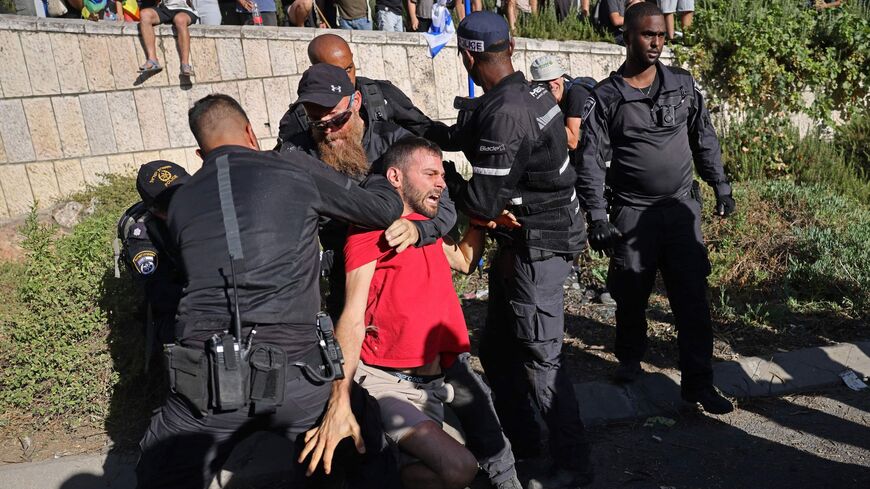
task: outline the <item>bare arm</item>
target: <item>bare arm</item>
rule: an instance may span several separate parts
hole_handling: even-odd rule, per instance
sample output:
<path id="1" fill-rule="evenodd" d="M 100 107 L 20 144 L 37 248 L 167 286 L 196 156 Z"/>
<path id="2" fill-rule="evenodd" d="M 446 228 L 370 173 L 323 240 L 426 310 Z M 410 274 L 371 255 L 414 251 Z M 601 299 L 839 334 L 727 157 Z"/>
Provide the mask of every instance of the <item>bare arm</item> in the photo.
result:
<path id="1" fill-rule="evenodd" d="M 483 229 L 476 225 L 470 225 L 464 234 L 460 242 L 456 243 L 452 242 L 449 237 L 445 237 L 442 245 L 449 264 L 452 269 L 466 274 L 472 273 L 478 263 L 484 247 L 485 237 L 485 233 Z"/>
<path id="2" fill-rule="evenodd" d="M 305 446 L 299 457 L 300 464 L 311 453 L 311 458 L 307 471 L 308 475 L 312 474 L 322 459 L 324 470 L 328 475 L 331 471 L 333 451 L 340 441 L 349 436 L 353 438 L 359 452 L 364 453 L 365 449 L 359 426 L 351 410 L 350 399 L 351 386 L 359 361 L 361 347 L 365 336 L 365 312 L 370 284 L 375 270 L 376 260 L 346 273 L 345 307 L 337 324 L 335 334 L 344 355 L 345 363 L 345 378 L 333 382 L 328 408 L 320 425 L 305 433 Z"/>
<path id="3" fill-rule="evenodd" d="M 485 221 L 475 218 L 471 219 L 470 224 L 462 239 L 459 243 L 452 243 L 446 236 L 443 244 L 443 248 L 451 269 L 468 274 L 472 272 L 479 261 L 485 244 L 485 229 L 495 229 L 500 226 L 509 229 L 521 228 L 520 224 L 511 212 L 505 210 L 495 220 Z"/>
<path id="4" fill-rule="evenodd" d="M 580 129 L 582 119 L 578 117 L 568 117 L 566 120 L 566 130 L 569 150 L 576 150 L 579 141 Z"/>
<path id="5" fill-rule="evenodd" d="M 827 3 L 824 1 L 818 1 L 814 4 L 817 10 L 821 10 L 829 8 L 833 8 L 841 6 L 842 3 L 845 3 L 845 1 L 837 0 L 829 3 Z"/>
<path id="6" fill-rule="evenodd" d="M 413 0 L 406 0 L 406 6 L 410 23 L 411 30 L 416 31 L 419 25 L 419 22 L 416 15 L 416 2 Z"/>
<path id="7" fill-rule="evenodd" d="M 623 26 L 624 22 L 624 17 L 622 16 L 617 12 L 611 12 L 609 15 L 611 22 L 614 27 L 619 27 Z"/>

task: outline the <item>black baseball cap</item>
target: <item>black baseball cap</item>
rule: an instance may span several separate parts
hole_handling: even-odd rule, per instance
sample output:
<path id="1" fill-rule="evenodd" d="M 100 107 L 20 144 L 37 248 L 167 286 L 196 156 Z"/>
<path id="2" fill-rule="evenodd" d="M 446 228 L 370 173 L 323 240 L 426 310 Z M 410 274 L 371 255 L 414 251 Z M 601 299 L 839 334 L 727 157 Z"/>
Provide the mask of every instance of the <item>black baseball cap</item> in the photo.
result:
<path id="1" fill-rule="evenodd" d="M 496 52 L 505 50 L 509 47 L 510 35 L 508 24 L 502 16 L 490 11 L 478 11 L 466 16 L 460 23 L 457 30 L 457 41 L 459 48 L 466 49 L 472 52 Z"/>
<path id="2" fill-rule="evenodd" d="M 158 198 L 166 191 L 182 185 L 189 179 L 189 175 L 185 169 L 174 163 L 164 160 L 155 160 L 141 166 L 138 172 L 136 187 L 139 194 L 143 202 L 147 207 L 151 207 Z"/>
<path id="3" fill-rule="evenodd" d="M 344 97 L 352 95 L 355 89 L 347 73 L 344 69 L 325 63 L 319 63 L 310 67 L 302 74 L 297 90 L 298 96 L 297 103 L 312 103 L 324 107 L 335 107 Z"/>

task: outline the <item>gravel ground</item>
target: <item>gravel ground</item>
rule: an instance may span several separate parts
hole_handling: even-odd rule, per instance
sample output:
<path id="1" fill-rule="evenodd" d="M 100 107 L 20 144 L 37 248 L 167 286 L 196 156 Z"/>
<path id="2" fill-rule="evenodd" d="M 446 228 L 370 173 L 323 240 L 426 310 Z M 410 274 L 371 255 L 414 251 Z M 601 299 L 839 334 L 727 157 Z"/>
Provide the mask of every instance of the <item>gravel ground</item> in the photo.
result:
<path id="1" fill-rule="evenodd" d="M 593 443 L 593 458 L 596 468 L 595 488 L 708 489 L 764 488 L 769 489 L 870 487 L 870 391 L 854 392 L 844 386 L 820 393 L 779 398 L 751 400 L 741 404 L 739 409 L 729 415 L 712 417 L 693 412 L 682 415 L 673 426 L 644 427 L 643 419 L 635 424 L 598 428 L 589 433 Z"/>

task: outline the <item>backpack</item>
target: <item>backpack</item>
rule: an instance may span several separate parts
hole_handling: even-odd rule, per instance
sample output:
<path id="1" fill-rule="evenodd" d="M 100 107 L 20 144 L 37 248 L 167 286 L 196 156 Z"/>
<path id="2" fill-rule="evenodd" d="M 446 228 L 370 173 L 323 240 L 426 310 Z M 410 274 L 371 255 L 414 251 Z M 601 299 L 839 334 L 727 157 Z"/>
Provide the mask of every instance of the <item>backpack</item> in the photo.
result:
<path id="1" fill-rule="evenodd" d="M 591 92 L 598 82 L 594 78 L 590 77 L 578 77 L 571 79 L 566 76 L 566 81 L 564 91 L 567 93 L 573 86 L 577 85 L 581 86 L 587 90 L 587 91 Z"/>
<path id="2" fill-rule="evenodd" d="M 119 261 L 123 260 L 125 266 L 129 266 L 129 252 L 128 254 L 126 239 L 130 229 L 134 225 L 138 223 L 143 223 L 150 219 L 151 215 L 148 211 L 144 203 L 140 201 L 130 207 L 124 212 L 117 225 L 116 232 L 117 236 L 113 241 L 113 246 L 115 277 L 120 279 L 120 274 Z"/>

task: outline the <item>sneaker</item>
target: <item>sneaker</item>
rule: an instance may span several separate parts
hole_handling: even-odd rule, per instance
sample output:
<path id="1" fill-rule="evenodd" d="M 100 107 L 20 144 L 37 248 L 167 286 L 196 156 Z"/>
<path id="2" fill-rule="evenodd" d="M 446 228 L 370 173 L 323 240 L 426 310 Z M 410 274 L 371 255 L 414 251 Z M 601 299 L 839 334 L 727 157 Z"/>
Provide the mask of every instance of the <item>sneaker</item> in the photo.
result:
<path id="1" fill-rule="evenodd" d="M 584 471 L 561 469 L 556 469 L 553 473 L 548 476 L 539 478 L 531 478 L 526 489 L 573 489 L 588 486 L 594 481 L 594 472 L 590 469 Z"/>
<path id="2" fill-rule="evenodd" d="M 180 75 L 186 77 L 194 77 L 195 73 L 193 68 L 191 64 L 181 64 L 180 67 Z"/>
<path id="3" fill-rule="evenodd" d="M 636 381 L 644 372 L 639 362 L 628 362 L 626 363 L 620 362 L 614 373 L 614 378 L 617 382 L 624 383 L 630 383 Z"/>
<path id="4" fill-rule="evenodd" d="M 686 401 L 692 403 L 699 403 L 703 407 L 705 412 L 720 415 L 732 412 L 734 409 L 732 402 L 725 397 L 713 386 L 710 386 L 696 391 L 682 392 L 682 398 Z"/>

